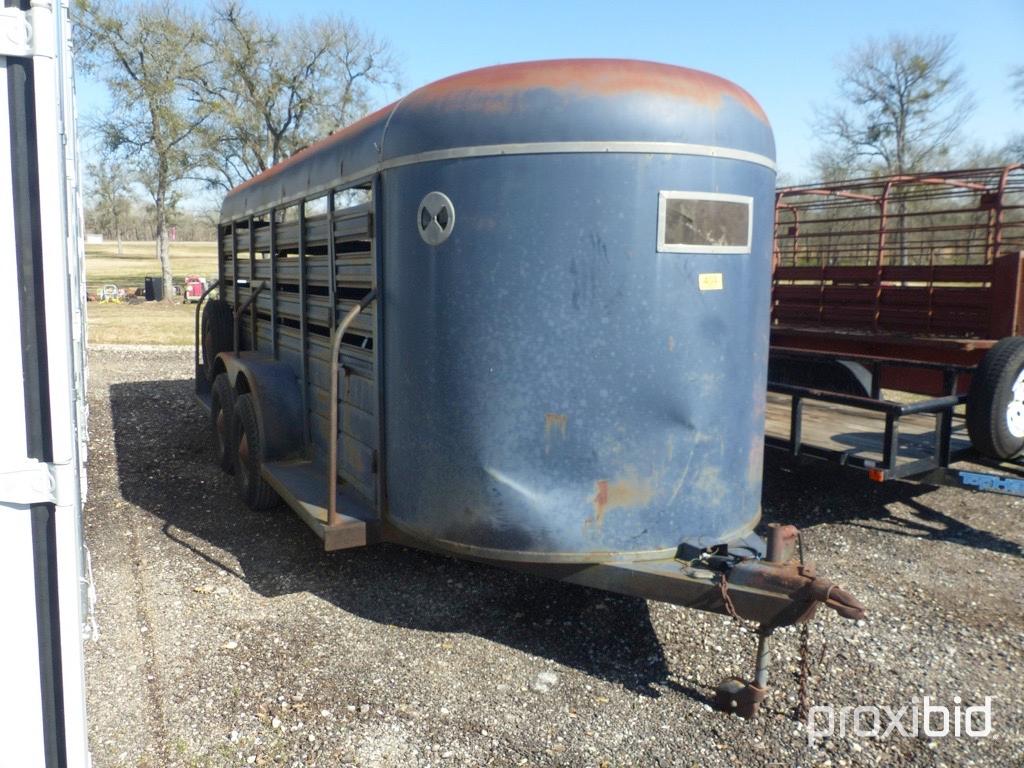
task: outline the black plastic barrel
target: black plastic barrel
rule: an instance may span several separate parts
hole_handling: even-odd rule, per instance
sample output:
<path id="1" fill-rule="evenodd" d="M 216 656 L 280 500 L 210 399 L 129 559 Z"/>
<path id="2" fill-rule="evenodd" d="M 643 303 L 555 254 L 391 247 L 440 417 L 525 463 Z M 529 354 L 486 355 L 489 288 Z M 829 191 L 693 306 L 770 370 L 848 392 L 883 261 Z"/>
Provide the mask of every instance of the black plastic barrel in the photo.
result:
<path id="1" fill-rule="evenodd" d="M 146 301 L 161 301 L 164 297 L 164 287 L 162 277 L 147 276 L 145 279 L 145 285 L 144 290 Z"/>

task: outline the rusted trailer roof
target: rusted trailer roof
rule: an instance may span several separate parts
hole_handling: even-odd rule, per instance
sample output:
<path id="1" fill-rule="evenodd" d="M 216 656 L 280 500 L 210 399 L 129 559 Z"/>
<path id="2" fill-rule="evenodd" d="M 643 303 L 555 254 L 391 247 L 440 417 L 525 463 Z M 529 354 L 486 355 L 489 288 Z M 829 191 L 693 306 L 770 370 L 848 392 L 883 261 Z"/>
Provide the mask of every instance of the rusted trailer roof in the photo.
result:
<path id="1" fill-rule="evenodd" d="M 658 63 L 608 59 L 576 59 L 519 63 L 478 69 L 429 84 L 307 148 L 232 190 L 223 202 L 223 220 L 267 209 L 268 206 L 362 178 L 382 168 L 444 158 L 444 153 L 459 150 L 478 155 L 573 150 L 574 145 L 606 142 L 608 151 L 669 151 L 731 156 L 771 166 L 774 160 L 774 140 L 764 112 L 748 93 L 731 82 L 705 72 Z"/>

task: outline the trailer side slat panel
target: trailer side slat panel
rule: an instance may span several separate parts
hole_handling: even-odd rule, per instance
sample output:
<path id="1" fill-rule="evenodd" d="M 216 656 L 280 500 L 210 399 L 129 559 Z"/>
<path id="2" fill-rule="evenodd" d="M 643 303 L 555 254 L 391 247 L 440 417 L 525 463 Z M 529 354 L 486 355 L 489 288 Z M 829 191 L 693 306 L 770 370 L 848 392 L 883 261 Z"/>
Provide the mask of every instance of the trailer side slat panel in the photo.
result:
<path id="1" fill-rule="evenodd" d="M 371 237 L 372 218 L 366 206 L 360 206 L 354 210 L 338 212 L 333 221 L 335 240 L 367 239 Z M 238 249 L 248 253 L 251 239 L 256 252 L 268 253 L 270 249 L 269 222 L 257 221 L 254 225 L 251 237 L 249 228 L 239 229 L 237 239 Z M 331 229 L 327 215 L 320 215 L 306 219 L 305 244 L 307 248 L 325 248 L 328 242 L 329 233 Z M 279 251 L 297 252 L 299 243 L 299 222 L 279 222 L 277 226 L 276 247 Z M 224 251 L 230 251 L 232 242 L 229 235 L 223 238 Z"/>
<path id="2" fill-rule="evenodd" d="M 250 348 L 273 350 L 275 358 L 294 368 L 301 383 L 304 378 L 309 450 L 324 457 L 328 454 L 331 334 L 338 321 L 375 286 L 375 262 L 371 205 L 367 203 L 336 211 L 330 199 L 327 213 L 306 216 L 295 206 L 262 214 L 221 229 L 221 267 L 224 291 L 238 307 L 250 297 L 257 281 L 267 281 L 239 325 L 241 336 Z M 372 305 L 357 316 L 342 343 L 342 367 L 340 373 L 338 475 L 367 498 L 376 499 L 376 451 L 379 444 L 375 340 L 377 324 L 375 309 Z"/>

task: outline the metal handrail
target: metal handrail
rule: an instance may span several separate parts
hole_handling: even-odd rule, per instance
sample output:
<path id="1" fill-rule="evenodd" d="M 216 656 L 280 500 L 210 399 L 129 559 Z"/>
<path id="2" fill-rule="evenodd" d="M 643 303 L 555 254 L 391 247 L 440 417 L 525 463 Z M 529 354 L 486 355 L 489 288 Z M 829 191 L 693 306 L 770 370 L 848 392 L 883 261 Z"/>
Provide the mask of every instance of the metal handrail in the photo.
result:
<path id="1" fill-rule="evenodd" d="M 869 397 L 832 392 L 828 390 L 781 383 L 769 383 L 768 391 L 796 398 L 821 401 L 827 403 L 852 407 L 868 411 L 898 416 L 911 415 L 921 413 L 934 413 L 966 403 L 967 394 L 942 396 L 912 403 L 902 403 Z"/>
<path id="2" fill-rule="evenodd" d="M 199 381 L 200 336 L 200 331 L 201 311 L 203 304 L 211 292 L 219 287 L 219 279 L 215 279 L 202 294 L 196 306 L 195 325 L 194 365 L 196 380 Z"/>
<path id="3" fill-rule="evenodd" d="M 252 289 L 249 296 L 240 306 L 236 308 L 234 313 L 233 340 L 234 352 L 237 354 L 240 350 L 240 325 L 241 319 L 246 310 L 253 301 L 268 285 L 267 281 L 262 280 L 252 284 Z M 252 333 L 255 337 L 255 326 Z"/>
<path id="4" fill-rule="evenodd" d="M 328 484 L 328 507 L 327 526 L 331 527 L 338 524 L 337 497 L 337 468 L 339 431 L 338 420 L 339 376 L 341 364 L 339 360 L 343 336 L 359 314 L 377 298 L 377 290 L 374 288 L 355 306 L 350 309 L 336 329 L 332 341 L 332 364 L 330 398 L 330 414 Z"/>

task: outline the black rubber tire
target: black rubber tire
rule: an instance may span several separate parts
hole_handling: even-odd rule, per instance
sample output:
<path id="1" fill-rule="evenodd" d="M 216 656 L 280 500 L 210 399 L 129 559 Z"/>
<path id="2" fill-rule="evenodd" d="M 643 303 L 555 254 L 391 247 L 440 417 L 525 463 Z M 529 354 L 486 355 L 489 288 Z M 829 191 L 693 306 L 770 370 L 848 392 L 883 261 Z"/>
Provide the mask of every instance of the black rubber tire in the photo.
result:
<path id="1" fill-rule="evenodd" d="M 238 396 L 235 402 L 233 428 L 235 443 L 235 485 L 240 497 L 252 510 L 264 510 L 277 506 L 280 502 L 278 495 L 262 476 L 261 471 L 263 460 L 262 447 L 256 414 L 256 405 L 250 394 L 246 393 Z"/>
<path id="2" fill-rule="evenodd" d="M 234 455 L 235 442 L 232 431 L 236 398 L 236 394 L 229 381 L 227 374 L 221 373 L 215 379 L 212 387 L 211 395 L 210 427 L 215 453 L 215 460 L 218 466 L 227 473 L 233 473 L 235 460 Z"/>
<path id="3" fill-rule="evenodd" d="M 1024 436 L 1018 437 L 1010 432 L 1007 416 L 1008 407 L 1014 402 L 1012 388 L 1024 367 L 1024 337 L 1015 336 L 1002 339 L 989 350 L 973 374 L 966 407 L 966 421 L 971 441 L 975 449 L 986 456 L 1000 460 L 1013 458 L 1024 450 Z"/>
<path id="4" fill-rule="evenodd" d="M 209 300 L 203 309 L 200 340 L 205 374 L 208 381 L 213 382 L 215 377 L 213 363 L 218 353 L 234 350 L 234 318 L 231 308 L 225 300 Z"/>

